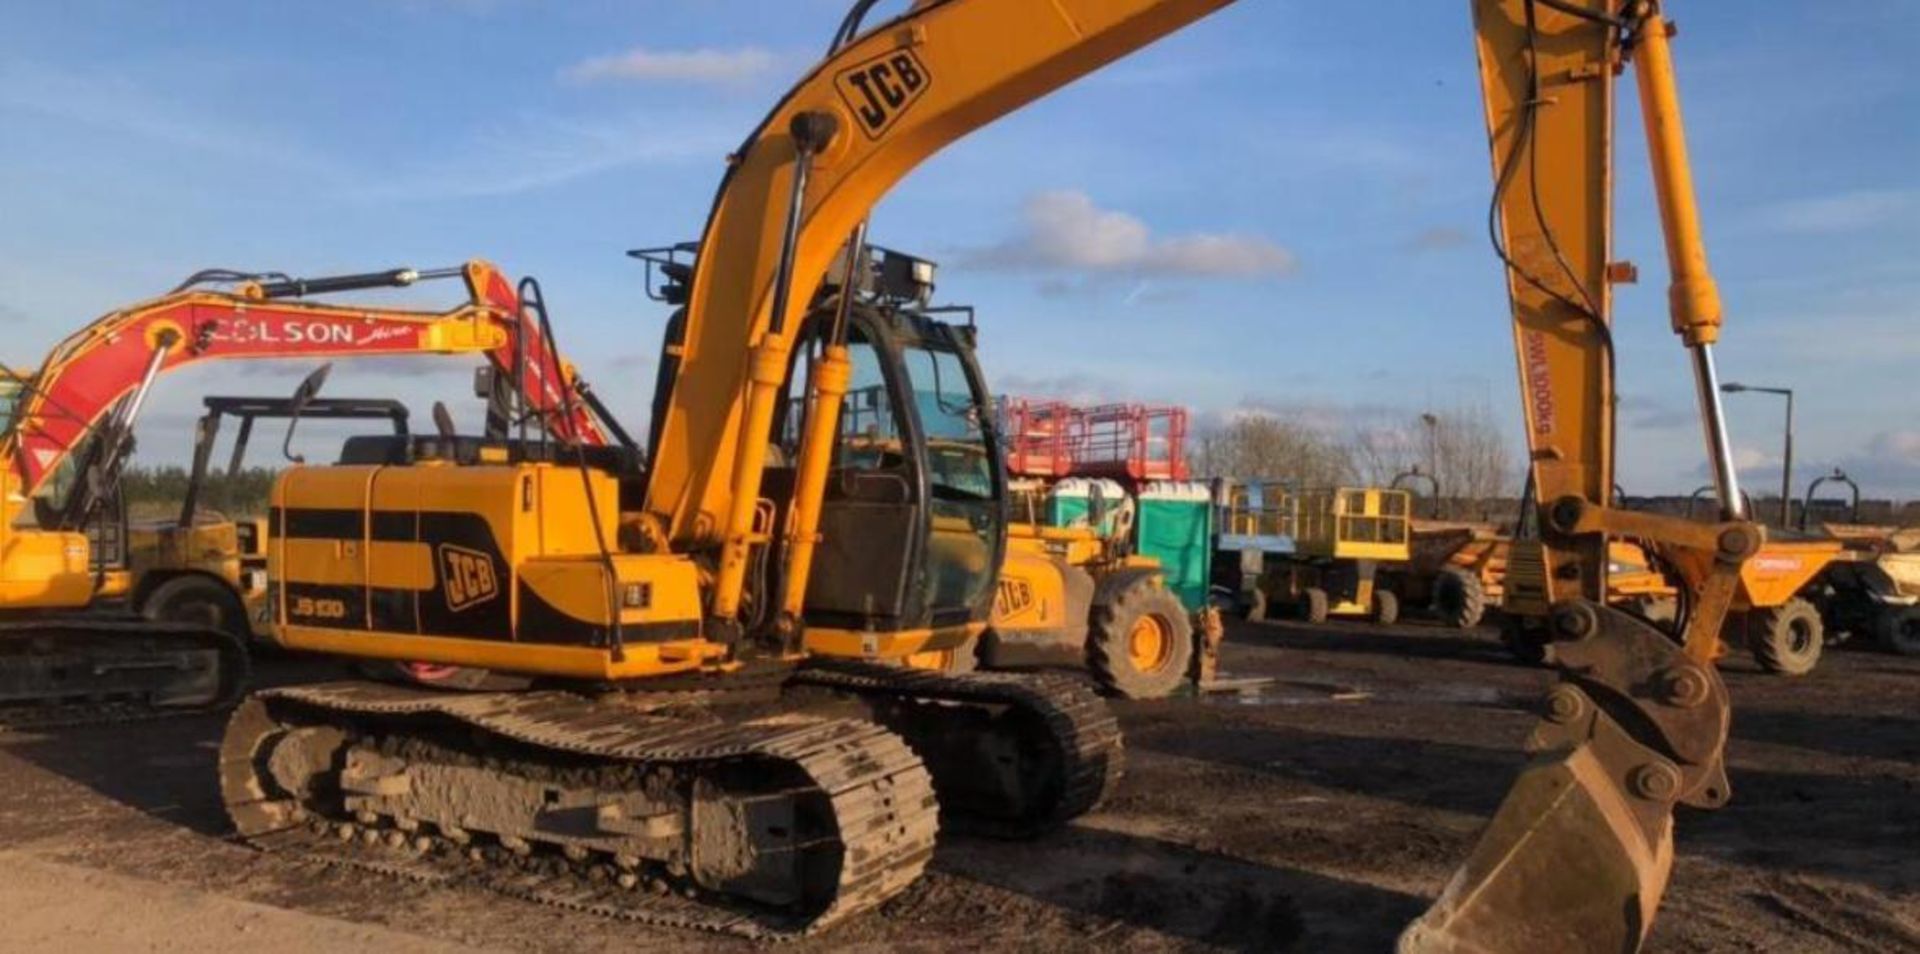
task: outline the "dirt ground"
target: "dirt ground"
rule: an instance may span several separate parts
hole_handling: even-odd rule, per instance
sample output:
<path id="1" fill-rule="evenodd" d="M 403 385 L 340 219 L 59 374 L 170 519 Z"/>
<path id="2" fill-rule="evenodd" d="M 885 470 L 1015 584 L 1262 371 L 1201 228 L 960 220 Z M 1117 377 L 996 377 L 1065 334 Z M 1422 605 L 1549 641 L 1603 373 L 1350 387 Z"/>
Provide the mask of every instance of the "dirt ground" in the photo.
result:
<path id="1" fill-rule="evenodd" d="M 1227 670 L 1281 680 L 1261 696 L 1121 704 L 1130 772 L 1104 810 L 1032 844 L 949 838 L 924 879 L 881 909 L 786 950 L 1209 950 L 1380 951 L 1437 891 L 1522 762 L 1518 745 L 1531 723 L 1521 708 L 1547 684 L 1545 673 L 1508 663 L 1491 638 L 1430 628 L 1267 624 L 1236 627 L 1224 654 Z M 199 718 L 0 736 L 0 947 L 9 950 L 446 950 L 552 951 L 746 949 L 752 945 L 720 937 L 645 930 L 486 894 L 349 876 L 229 842 L 213 779 L 219 719 Z M 1676 871 L 1650 948 L 1655 951 L 1920 951 L 1920 660 L 1836 650 L 1810 678 L 1767 677 L 1738 657 L 1725 667 L 1735 706 L 1731 807 L 1680 817 Z M 279 681 L 332 674 L 283 661 L 268 668 Z"/>

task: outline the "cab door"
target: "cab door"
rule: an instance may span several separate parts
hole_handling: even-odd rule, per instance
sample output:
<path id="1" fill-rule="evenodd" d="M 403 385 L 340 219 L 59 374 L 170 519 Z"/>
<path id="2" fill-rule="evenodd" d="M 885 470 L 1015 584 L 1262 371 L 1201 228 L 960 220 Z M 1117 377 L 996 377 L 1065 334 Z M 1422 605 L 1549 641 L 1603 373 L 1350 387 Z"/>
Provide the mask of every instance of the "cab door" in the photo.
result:
<path id="1" fill-rule="evenodd" d="M 806 611 L 810 622 L 855 628 L 901 629 L 921 624 L 913 586 L 922 540 L 921 493 L 913 439 L 898 388 L 893 387 L 890 357 L 859 322 L 850 332 L 848 346 L 852 374 L 821 508 L 819 547 L 807 588 Z"/>

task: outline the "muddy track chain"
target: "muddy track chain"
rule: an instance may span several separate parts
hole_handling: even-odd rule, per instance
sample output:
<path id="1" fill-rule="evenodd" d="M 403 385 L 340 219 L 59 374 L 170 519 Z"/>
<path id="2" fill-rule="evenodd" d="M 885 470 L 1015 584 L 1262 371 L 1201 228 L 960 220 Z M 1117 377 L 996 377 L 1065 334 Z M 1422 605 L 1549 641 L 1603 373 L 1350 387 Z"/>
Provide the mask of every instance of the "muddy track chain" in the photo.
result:
<path id="1" fill-rule="evenodd" d="M 885 901 L 917 878 L 931 857 L 939 825 L 931 781 L 918 757 L 897 736 L 874 724 L 848 719 L 800 719 L 773 723 L 692 720 L 654 715 L 560 691 L 460 694 L 367 683 L 336 683 L 257 692 L 236 713 L 222 752 L 222 785 L 235 825 L 256 844 L 266 849 L 297 848 L 316 860 L 415 881 L 472 883 L 522 900 L 638 923 L 772 940 L 806 936 Z M 254 771 L 250 753 L 243 759 L 234 737 L 279 728 L 268 707 L 286 707 L 292 723 L 302 714 L 333 713 L 354 717 L 442 717 L 523 745 L 558 753 L 649 765 L 725 762 L 742 759 L 773 759 L 799 768 L 828 797 L 840 832 L 843 860 L 833 901 L 813 917 L 677 895 L 657 880 L 644 884 L 592 859 L 570 861 L 550 852 L 528 859 L 503 850 L 470 847 L 456 860 L 445 853 L 420 854 L 412 839 L 391 831 L 384 838 L 414 850 L 410 858 L 391 852 L 372 858 L 349 841 L 382 842 L 378 829 L 353 827 L 342 820 L 260 833 L 261 817 L 252 805 L 235 803 L 230 773 Z M 378 733 L 403 733 L 405 724 L 388 723 Z"/>
<path id="2" fill-rule="evenodd" d="M 219 653 L 220 681 L 217 697 L 200 705 L 155 707 L 144 700 L 119 696 L 20 702 L 0 705 L 0 733 L 144 722 L 224 711 L 236 704 L 244 693 L 251 675 L 251 656 L 243 640 L 226 631 L 197 625 L 108 618 L 54 618 L 43 620 L 0 622 L 0 658 L 35 655 L 42 643 L 54 645 L 90 642 L 107 650 L 100 659 L 117 654 L 136 658 L 141 650 L 126 651 L 108 644 L 135 641 L 186 643 L 190 648 L 213 648 Z"/>
<path id="3" fill-rule="evenodd" d="M 1019 707 L 1038 717 L 1048 733 L 1046 747 L 1060 757 L 1065 777 L 1058 796 L 1033 816 L 1017 819 L 995 819 L 948 811 L 944 817 L 949 828 L 993 837 L 1024 838 L 1043 833 L 1097 808 L 1124 773 L 1124 748 L 1118 720 L 1105 700 L 1076 675 L 1057 674 L 977 673 L 954 675 L 851 660 L 816 658 L 794 673 L 791 682 L 862 695 L 887 696 L 911 700 Z"/>

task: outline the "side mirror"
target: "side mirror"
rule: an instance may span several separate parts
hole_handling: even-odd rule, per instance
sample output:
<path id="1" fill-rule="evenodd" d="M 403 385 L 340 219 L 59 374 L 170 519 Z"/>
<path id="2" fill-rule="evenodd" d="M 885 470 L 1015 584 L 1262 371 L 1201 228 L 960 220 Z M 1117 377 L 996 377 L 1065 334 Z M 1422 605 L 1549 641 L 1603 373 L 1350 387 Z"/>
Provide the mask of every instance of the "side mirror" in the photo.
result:
<path id="1" fill-rule="evenodd" d="M 291 442 L 301 415 L 317 396 L 331 371 L 331 363 L 327 362 L 318 367 L 297 385 L 289 403 L 288 424 L 282 446 L 283 456 L 292 463 L 305 464 L 304 457 L 291 451 Z"/>

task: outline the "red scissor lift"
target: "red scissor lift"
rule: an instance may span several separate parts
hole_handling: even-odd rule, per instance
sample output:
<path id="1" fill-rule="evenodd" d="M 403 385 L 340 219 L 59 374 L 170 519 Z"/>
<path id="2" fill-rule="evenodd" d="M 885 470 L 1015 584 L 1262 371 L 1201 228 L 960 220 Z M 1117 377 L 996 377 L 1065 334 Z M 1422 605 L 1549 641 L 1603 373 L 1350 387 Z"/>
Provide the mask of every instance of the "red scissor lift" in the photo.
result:
<path id="1" fill-rule="evenodd" d="M 1189 416 L 1185 407 L 1119 403 L 1077 407 L 1066 402 L 1014 397 L 1000 400 L 1001 431 L 1007 438 L 1009 471 L 1016 476 L 1056 479 L 1068 477 L 1110 478 L 1135 486 L 1144 481 L 1189 479 L 1185 448 Z"/>

